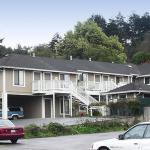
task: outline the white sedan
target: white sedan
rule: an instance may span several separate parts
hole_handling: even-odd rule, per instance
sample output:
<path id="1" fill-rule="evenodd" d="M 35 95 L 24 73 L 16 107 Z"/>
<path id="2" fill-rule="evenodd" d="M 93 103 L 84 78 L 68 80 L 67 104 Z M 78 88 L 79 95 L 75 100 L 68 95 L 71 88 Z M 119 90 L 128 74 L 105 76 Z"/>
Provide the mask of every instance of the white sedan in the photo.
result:
<path id="1" fill-rule="evenodd" d="M 127 130 L 124 134 L 119 135 L 118 138 L 114 139 L 106 140 L 102 141 L 98 141 L 92 144 L 92 146 L 91 150 L 150 150 L 150 122 L 144 122 L 135 125 Z"/>

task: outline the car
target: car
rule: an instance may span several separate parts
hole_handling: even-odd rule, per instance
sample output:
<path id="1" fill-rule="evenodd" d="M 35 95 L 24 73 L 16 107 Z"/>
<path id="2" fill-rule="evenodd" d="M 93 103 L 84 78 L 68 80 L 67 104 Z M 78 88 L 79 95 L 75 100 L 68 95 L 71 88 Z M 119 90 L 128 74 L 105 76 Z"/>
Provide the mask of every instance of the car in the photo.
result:
<path id="1" fill-rule="evenodd" d="M 10 140 L 12 144 L 16 144 L 18 140 L 19 139 L 24 137 L 24 131 L 23 127 L 16 127 L 10 120 L 6 120 L 0 119 L 0 140 Z"/>
<path id="2" fill-rule="evenodd" d="M 10 107 L 8 107 L 8 119 L 11 119 L 16 120 L 20 118 L 23 118 L 24 116 L 24 112 L 22 107 L 12 106 Z M 0 110 L 0 117 L 2 117 L 2 110 Z"/>
<path id="3" fill-rule="evenodd" d="M 111 139 L 107 140 L 94 142 L 92 145 L 91 150 L 150 150 L 150 122 L 142 122 L 135 125 L 130 128 L 124 133 L 118 136 L 118 138 Z"/>

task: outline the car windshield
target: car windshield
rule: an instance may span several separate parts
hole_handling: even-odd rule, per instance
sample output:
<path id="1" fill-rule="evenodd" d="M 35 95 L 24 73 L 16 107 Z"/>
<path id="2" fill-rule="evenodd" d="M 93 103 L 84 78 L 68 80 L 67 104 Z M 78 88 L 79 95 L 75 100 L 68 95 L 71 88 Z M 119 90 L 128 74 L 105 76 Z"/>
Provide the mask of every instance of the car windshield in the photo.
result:
<path id="1" fill-rule="evenodd" d="M 9 120 L 0 120 L 0 127 L 15 127 L 15 125 Z"/>

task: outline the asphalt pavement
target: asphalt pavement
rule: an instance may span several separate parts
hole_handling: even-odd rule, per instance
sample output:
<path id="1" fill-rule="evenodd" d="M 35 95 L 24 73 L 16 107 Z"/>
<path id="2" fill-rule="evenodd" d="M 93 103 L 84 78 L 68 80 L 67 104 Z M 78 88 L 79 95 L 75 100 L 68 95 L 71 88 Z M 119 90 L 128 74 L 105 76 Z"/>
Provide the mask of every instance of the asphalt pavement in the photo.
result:
<path id="1" fill-rule="evenodd" d="M 63 136 L 57 137 L 43 138 L 27 139 L 19 140 L 17 144 L 12 144 L 8 141 L 0 141 L 0 150 L 89 150 L 90 148 L 92 143 L 96 141 L 108 139 L 113 138 L 117 138 L 117 136 L 122 132 L 111 132 L 107 133 L 89 134 L 79 135 Z"/>

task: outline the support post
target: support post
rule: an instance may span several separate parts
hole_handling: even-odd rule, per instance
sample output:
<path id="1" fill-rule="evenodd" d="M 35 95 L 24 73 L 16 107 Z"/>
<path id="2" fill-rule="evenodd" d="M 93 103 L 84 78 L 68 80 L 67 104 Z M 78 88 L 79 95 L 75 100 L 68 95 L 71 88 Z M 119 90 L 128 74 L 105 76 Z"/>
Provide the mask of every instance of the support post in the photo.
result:
<path id="1" fill-rule="evenodd" d="M 42 118 L 45 118 L 45 100 L 43 95 L 42 98 Z"/>
<path id="2" fill-rule="evenodd" d="M 53 118 L 53 103 L 52 99 L 50 100 L 51 106 L 51 118 Z"/>
<path id="3" fill-rule="evenodd" d="M 108 106 L 108 95 L 106 95 L 106 103 Z"/>
<path id="4" fill-rule="evenodd" d="M 100 92 L 99 95 L 99 102 L 101 102 L 100 96 Z"/>
<path id="5" fill-rule="evenodd" d="M 91 107 L 90 112 L 90 116 L 92 117 L 93 116 L 93 112 Z"/>
<path id="6" fill-rule="evenodd" d="M 89 113 L 88 109 L 88 105 L 87 104 L 86 111 L 87 116 Z"/>
<path id="7" fill-rule="evenodd" d="M 8 110 L 8 98 L 6 90 L 6 71 L 7 70 L 3 69 L 3 86 L 2 99 L 2 119 L 8 119 L 7 108 Z"/>
<path id="8" fill-rule="evenodd" d="M 3 91 L 2 96 L 2 119 L 8 119 L 8 115 L 7 112 L 8 106 L 7 93 L 4 93 Z"/>
<path id="9" fill-rule="evenodd" d="M 70 94 L 70 115 L 72 118 L 72 94 Z"/>
<path id="10" fill-rule="evenodd" d="M 53 93 L 53 118 L 55 118 L 55 93 Z"/>
<path id="11" fill-rule="evenodd" d="M 63 118 L 65 118 L 65 100 L 63 95 Z"/>

